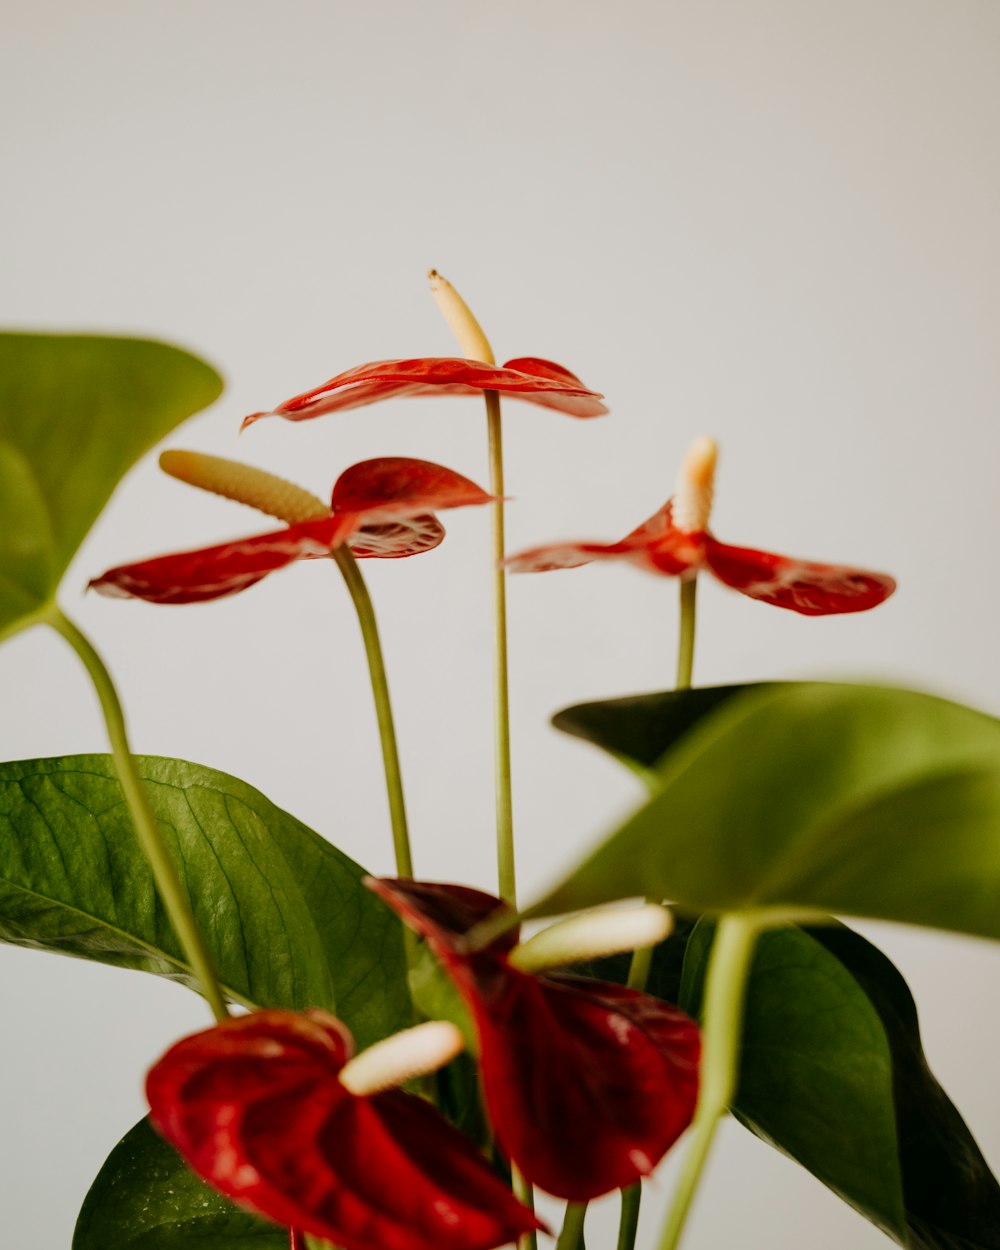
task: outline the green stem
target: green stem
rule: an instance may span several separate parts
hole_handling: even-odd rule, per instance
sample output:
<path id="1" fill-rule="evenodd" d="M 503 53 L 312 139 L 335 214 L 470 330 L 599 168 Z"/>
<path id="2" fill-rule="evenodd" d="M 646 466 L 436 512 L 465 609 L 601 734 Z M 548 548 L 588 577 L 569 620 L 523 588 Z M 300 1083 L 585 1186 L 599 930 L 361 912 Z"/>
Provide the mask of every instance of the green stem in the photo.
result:
<path id="1" fill-rule="evenodd" d="M 637 1233 L 641 1199 L 641 1182 L 637 1182 L 621 1191 L 621 1210 L 617 1246 L 617 1250 L 633 1250 Z"/>
<path id="2" fill-rule="evenodd" d="M 732 1100 L 737 1086 L 743 1012 L 746 984 L 760 922 L 747 914 L 727 913 L 720 919 L 711 952 L 706 980 L 703 1017 L 701 1079 L 697 1108 L 691 1130 L 691 1140 L 657 1250 L 676 1250 L 690 1206 L 710 1150 L 718 1121 Z"/>
<path id="3" fill-rule="evenodd" d="M 696 623 L 696 606 L 697 578 L 693 577 L 680 580 L 680 623 L 678 644 L 676 689 L 689 689 L 692 681 Z M 641 1181 L 622 1191 L 617 1250 L 633 1250 L 637 1233 L 641 1198 Z M 627 983 L 629 988 L 642 992 L 646 989 L 655 948 L 650 947 L 635 951 L 632 958 Z M 647 899 L 652 903 L 660 900 Z"/>
<path id="4" fill-rule="evenodd" d="M 621 1191 L 621 1205 L 617 1246 L 617 1250 L 633 1250 L 636 1238 L 641 1200 L 641 1182 L 637 1182 Z M 644 947 L 634 951 L 631 959 L 627 983 L 628 988 L 641 992 L 645 991 L 652 964 L 655 947 Z M 660 900 L 647 898 L 646 902 L 656 902 Z"/>
<path id="5" fill-rule="evenodd" d="M 413 878 L 413 867 L 394 724 L 387 679 L 374 610 L 368 590 L 356 560 L 347 545 L 336 548 L 334 556 L 352 598 L 359 622 L 368 664 L 380 739 L 397 873 L 400 877 Z"/>
<path id="6" fill-rule="evenodd" d="M 499 394 L 487 390 L 484 394 L 487 413 L 491 492 L 496 498 L 492 506 L 492 542 L 494 605 L 494 679 L 496 828 L 499 895 L 512 906 L 516 907 L 516 884 L 512 813 L 506 605 L 506 575 L 502 565 L 505 554 L 504 521 L 504 485 L 501 416 Z"/>
<path id="7" fill-rule="evenodd" d="M 518 1200 L 533 1212 L 535 1208 L 533 1188 L 515 1165 L 511 1163 L 511 1187 Z M 537 1250 L 537 1236 L 535 1230 L 531 1230 L 522 1234 L 517 1241 L 517 1250 Z"/>
<path id="8" fill-rule="evenodd" d="M 110 675 L 99 655 L 86 637 L 54 604 L 47 621 L 74 649 L 87 670 L 99 699 L 106 723 L 115 767 L 135 828 L 138 839 L 150 865 L 157 888 L 186 959 L 217 1020 L 226 1019 L 228 1011 L 205 945 L 190 905 L 160 831 L 129 746 L 122 707 Z"/>
<path id="9" fill-rule="evenodd" d="M 680 579 L 680 628 L 678 649 L 676 689 L 690 689 L 692 682 L 695 638 L 696 612 L 697 576 L 691 576 Z"/>
<path id="10" fill-rule="evenodd" d="M 627 987 L 642 993 L 646 988 L 655 948 L 651 945 L 634 951 L 631 960 L 627 982 Z M 658 902 L 658 900 L 647 897 L 646 902 Z"/>
<path id="11" fill-rule="evenodd" d="M 568 1202 L 565 1209 L 563 1224 L 557 1240 L 555 1250 L 577 1250 L 581 1244 L 587 1208 L 587 1203 L 580 1203 Z"/>
<path id="12" fill-rule="evenodd" d="M 497 392 L 487 390 L 484 394 L 487 416 L 490 483 L 491 493 L 496 497 L 491 507 L 494 621 L 494 730 L 497 862 L 499 896 L 512 907 L 516 909 L 516 880 L 512 808 L 508 662 L 506 609 L 506 574 L 502 564 L 505 554 L 504 515 L 504 481 L 500 398 Z M 512 1164 L 511 1172 L 514 1194 L 529 1208 L 534 1209 L 533 1187 Z M 517 1250 L 537 1250 L 537 1237 L 533 1230 L 519 1237 Z"/>

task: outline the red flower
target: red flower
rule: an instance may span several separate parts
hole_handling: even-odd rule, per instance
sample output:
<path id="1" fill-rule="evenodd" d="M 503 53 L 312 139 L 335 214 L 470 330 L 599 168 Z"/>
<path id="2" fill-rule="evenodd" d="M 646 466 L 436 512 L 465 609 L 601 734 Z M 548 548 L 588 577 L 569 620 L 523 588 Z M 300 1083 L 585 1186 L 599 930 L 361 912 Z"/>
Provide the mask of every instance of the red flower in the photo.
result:
<path id="1" fill-rule="evenodd" d="M 276 415 L 292 421 L 306 420 L 337 411 L 364 406 L 388 398 L 417 395 L 473 395 L 492 390 L 579 418 L 603 415 L 608 411 L 599 394 L 588 389 L 576 376 L 558 364 L 538 358 L 515 358 L 500 367 L 480 361 L 457 358 L 425 358 L 371 362 L 345 371 L 316 388 L 289 399 L 270 412 L 258 412 L 245 417 L 243 428 L 265 416 Z"/>
<path id="2" fill-rule="evenodd" d="M 368 1095 L 355 1095 L 338 1079 L 353 1050 L 351 1038 L 339 1021 L 319 1010 L 300 1013 L 270 1009 L 227 1021 L 177 1042 L 149 1072 L 147 1090 L 153 1124 L 198 1174 L 236 1202 L 280 1224 L 325 1238 L 348 1250 L 490 1250 L 541 1224 L 520 1204 L 467 1140 L 423 1100 L 395 1089 Z"/>
<path id="3" fill-rule="evenodd" d="M 643 524 L 617 543 L 572 542 L 542 546 L 512 555 L 503 563 L 514 572 L 540 572 L 581 566 L 596 560 L 623 559 L 651 572 L 685 578 L 705 568 L 719 580 L 751 598 L 811 616 L 867 611 L 891 596 L 897 584 L 889 575 L 841 566 L 813 562 L 719 542 L 707 529 L 716 451 L 710 440 L 699 440 L 689 454 L 676 495 Z"/>
<path id="4" fill-rule="evenodd" d="M 470 951 L 464 939 L 470 928 L 505 905 L 490 895 L 461 886 L 381 879 L 368 883 L 412 927 L 422 934 L 444 965 L 470 1009 L 479 1034 L 481 1074 L 487 1107 L 499 1144 L 529 1180 L 556 1196 L 583 1202 L 632 1183 L 650 1171 L 689 1123 L 695 1110 L 700 1043 L 697 1026 L 679 1010 L 659 1000 L 617 985 L 569 976 L 535 975 L 519 971 L 507 959 L 518 938 L 510 931 L 480 950 Z"/>
<path id="5" fill-rule="evenodd" d="M 141 598 L 156 603 L 185 603 L 213 599 L 241 591 L 274 571 L 300 559 L 327 556 L 345 542 L 358 558 L 400 558 L 429 550 L 441 543 L 445 531 L 431 510 L 489 503 L 492 497 L 468 479 L 442 466 L 415 459 L 385 458 L 356 463 L 337 479 L 328 513 L 293 523 L 282 529 L 214 546 L 170 555 L 111 569 L 89 585 L 108 596 Z"/>

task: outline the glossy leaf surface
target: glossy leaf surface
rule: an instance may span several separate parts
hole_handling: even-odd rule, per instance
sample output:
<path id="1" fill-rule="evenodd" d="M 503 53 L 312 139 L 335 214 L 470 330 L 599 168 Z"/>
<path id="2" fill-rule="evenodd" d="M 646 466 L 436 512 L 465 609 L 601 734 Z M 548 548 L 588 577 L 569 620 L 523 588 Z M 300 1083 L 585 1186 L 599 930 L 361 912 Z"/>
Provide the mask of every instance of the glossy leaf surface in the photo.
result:
<path id="1" fill-rule="evenodd" d="M 122 477 L 137 459 L 185 419 L 209 404 L 221 393 L 222 381 L 207 364 L 174 347 L 152 341 L 81 335 L 0 334 L 0 635 L 17 627 L 18 620 L 42 607 L 51 598 L 68 563 Z"/>
<path id="2" fill-rule="evenodd" d="M 363 869 L 245 783 L 214 770 L 170 759 L 140 758 L 139 766 L 154 808 L 226 990 L 239 1002 L 295 1008 L 320 1005 L 337 1012 L 363 1046 L 411 1022 L 400 927 L 390 912 L 361 885 Z M 193 980 L 158 900 L 108 756 L 80 756 L 0 764 L 0 940 L 155 973 L 191 985 Z"/>
<path id="3" fill-rule="evenodd" d="M 888 1040 L 893 1063 L 893 1087 L 908 1232 L 912 1250 L 1000 1250 L 1000 1188 L 961 1115 L 930 1071 L 922 1047 L 916 1007 L 903 977 L 881 951 L 844 925 L 833 925 L 811 929 L 807 932 L 850 972 L 879 1015 Z"/>
<path id="4" fill-rule="evenodd" d="M 106 1160 L 87 1195 L 77 1222 L 71 1250 L 188 1250 L 194 1244 L 201 1250 L 289 1250 L 289 1231 L 238 1208 L 193 1173 L 175 1150 L 144 1119 L 124 1137 Z"/>
<path id="5" fill-rule="evenodd" d="M 815 939 L 797 928 L 782 928 L 763 934 L 758 941 L 748 985 L 739 1084 L 733 1110 L 753 1131 L 789 1155 L 898 1241 L 906 1235 L 893 1094 L 893 1064 L 888 1041 L 877 1012 L 848 970 Z M 689 1013 L 700 1015 L 703 985 L 714 926 L 702 921 L 689 938 L 680 1002 Z"/>
<path id="6" fill-rule="evenodd" d="M 807 910 L 868 916 L 1000 938 L 1000 722 L 967 708 L 915 692 L 875 687 L 803 683 L 753 693 L 729 702 L 698 725 L 659 763 L 657 789 L 651 798 L 530 913 L 553 914 L 620 898 L 650 896 L 673 900 L 691 912 L 768 909 L 778 915 Z"/>
<path id="7" fill-rule="evenodd" d="M 799 1162 L 856 1209 L 900 1242 L 921 1250 L 996 1250 L 1000 1245 L 1000 1189 L 961 1116 L 934 1077 L 923 1053 L 915 1005 L 901 974 L 877 948 L 846 926 L 831 924 L 811 928 L 781 927 L 760 937 L 749 982 L 739 1086 L 732 1110 L 749 1129 Z M 713 926 L 702 921 L 691 936 L 685 961 L 682 1003 L 691 1012 L 698 1013 Z"/>

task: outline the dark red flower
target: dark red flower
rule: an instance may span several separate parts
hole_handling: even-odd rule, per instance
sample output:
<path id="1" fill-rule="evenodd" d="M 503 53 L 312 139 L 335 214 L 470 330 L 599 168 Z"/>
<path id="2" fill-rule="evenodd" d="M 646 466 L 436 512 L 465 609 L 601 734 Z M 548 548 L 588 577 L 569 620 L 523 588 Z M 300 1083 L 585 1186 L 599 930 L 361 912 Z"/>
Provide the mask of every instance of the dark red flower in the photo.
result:
<path id="1" fill-rule="evenodd" d="M 246 589 L 270 573 L 300 559 L 327 556 L 345 542 L 358 558 L 401 558 L 429 550 L 441 543 L 445 531 L 431 510 L 489 503 L 493 498 L 474 483 L 451 470 L 429 462 L 404 458 L 384 458 L 361 462 L 344 471 L 334 486 L 329 512 L 273 531 L 239 540 L 113 568 L 89 585 L 108 596 L 141 598 L 151 602 L 180 604 L 218 598 Z"/>
<path id="2" fill-rule="evenodd" d="M 368 881 L 371 887 L 429 942 L 469 1007 L 479 1034 L 481 1075 L 487 1107 L 499 1144 L 528 1179 L 553 1195 L 581 1202 L 630 1184 L 649 1173 L 690 1122 L 696 1104 L 700 1045 L 698 1027 L 677 1009 L 657 999 L 614 984 L 561 975 L 533 975 L 515 969 L 507 959 L 518 938 L 513 930 L 475 952 L 469 949 L 465 936 L 472 927 L 506 905 L 486 893 L 460 886 L 384 879 Z"/>
<path id="3" fill-rule="evenodd" d="M 318 1009 L 302 1013 L 268 1010 L 229 1020 L 176 1043 L 150 1071 L 146 1086 L 154 1126 L 176 1147 L 194 1171 L 235 1202 L 278 1223 L 327 1239 L 348 1250 L 489 1250 L 542 1225 L 517 1200 L 468 1141 L 424 1100 L 397 1090 L 360 1096 L 347 1089 L 338 1076 L 351 1056 L 352 1040 L 340 1022 Z"/>
<path id="4" fill-rule="evenodd" d="M 554 362 L 529 357 L 512 359 L 501 367 L 479 361 L 457 358 L 424 358 L 373 362 L 349 369 L 314 389 L 291 398 L 270 411 L 251 414 L 244 419 L 243 428 L 266 416 L 276 415 L 292 421 L 306 420 L 337 411 L 364 406 L 384 399 L 407 396 L 472 395 L 493 391 L 581 418 L 603 415 L 608 411 L 599 394 L 588 389 L 574 374 Z"/>
<path id="5" fill-rule="evenodd" d="M 625 560 L 651 572 L 672 576 L 689 576 L 705 569 L 726 585 L 754 599 L 811 616 L 860 612 L 877 606 L 891 595 L 897 586 L 892 576 L 840 565 L 818 563 L 749 548 L 733 546 L 718 541 L 707 528 L 716 452 L 711 440 L 700 440 L 689 455 L 677 494 L 643 524 L 617 543 L 574 542 L 546 545 L 511 555 L 503 564 L 514 572 L 539 572 L 578 567 L 597 560 Z"/>

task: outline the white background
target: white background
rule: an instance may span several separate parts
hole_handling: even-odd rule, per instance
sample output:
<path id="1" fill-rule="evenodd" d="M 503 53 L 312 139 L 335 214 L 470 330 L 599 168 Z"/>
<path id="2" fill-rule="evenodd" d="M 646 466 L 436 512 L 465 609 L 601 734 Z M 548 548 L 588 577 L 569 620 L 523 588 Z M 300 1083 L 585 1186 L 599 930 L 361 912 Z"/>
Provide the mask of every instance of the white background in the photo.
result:
<path id="1" fill-rule="evenodd" d="M 874 677 L 927 688 L 998 712 L 997 498 L 1000 289 L 1000 9 L 994 0 L 769 0 L 350 4 L 238 0 L 16 0 L 6 6 L 0 84 L 3 106 L 3 321 L 18 328 L 109 330 L 162 336 L 199 350 L 226 374 L 227 394 L 169 442 L 252 459 L 324 493 L 347 464 L 384 453 L 436 459 L 482 481 L 486 473 L 481 407 L 472 400 L 403 401 L 298 426 L 263 422 L 237 442 L 239 418 L 367 359 L 454 352 L 422 277 L 435 264 L 463 290 L 503 358 L 530 353 L 558 359 L 608 395 L 613 416 L 589 423 L 511 403 L 507 423 L 510 548 L 566 537 L 617 538 L 661 504 L 691 438 L 714 433 L 722 448 L 714 529 L 724 539 L 895 572 L 900 593 L 872 615 L 809 621 L 704 585 L 696 674 L 699 682 L 818 675 Z M 136 749 L 209 763 L 248 780 L 377 872 L 392 868 L 365 668 L 348 598 L 329 568 L 301 565 L 228 602 L 171 610 L 81 596 L 85 580 L 114 563 L 254 531 L 251 514 L 160 477 L 152 457 L 127 479 L 68 574 L 61 600 L 107 655 L 127 703 Z M 0 952 L 0 1200 L 3 1246 L 68 1247 L 76 1211 L 105 1154 L 140 1114 L 143 1069 L 177 1035 L 208 1022 L 198 999 L 150 978 L 4 947 Z M 522 896 L 530 897 L 637 801 L 635 785 L 610 760 L 548 728 L 549 713 L 571 701 L 669 686 L 675 645 L 674 587 L 609 565 L 511 584 L 515 791 Z M 419 873 L 492 886 L 487 515 L 452 513 L 447 543 L 431 556 L 369 569 L 393 683 Z M 1000 1164 L 996 948 L 967 939 L 867 927 L 907 974 L 921 1008 L 927 1055 L 996 1166 Z M 686 1250 L 829 1250 L 889 1243 L 796 1166 L 728 1124 L 694 1210 Z M 55 636 L 35 630 L 0 652 L 0 759 L 105 749 L 96 704 L 76 660 Z M 641 1239 L 648 1246 L 677 1161 L 660 1170 Z M 588 1237 L 595 1250 L 611 1242 L 610 1211 Z"/>

